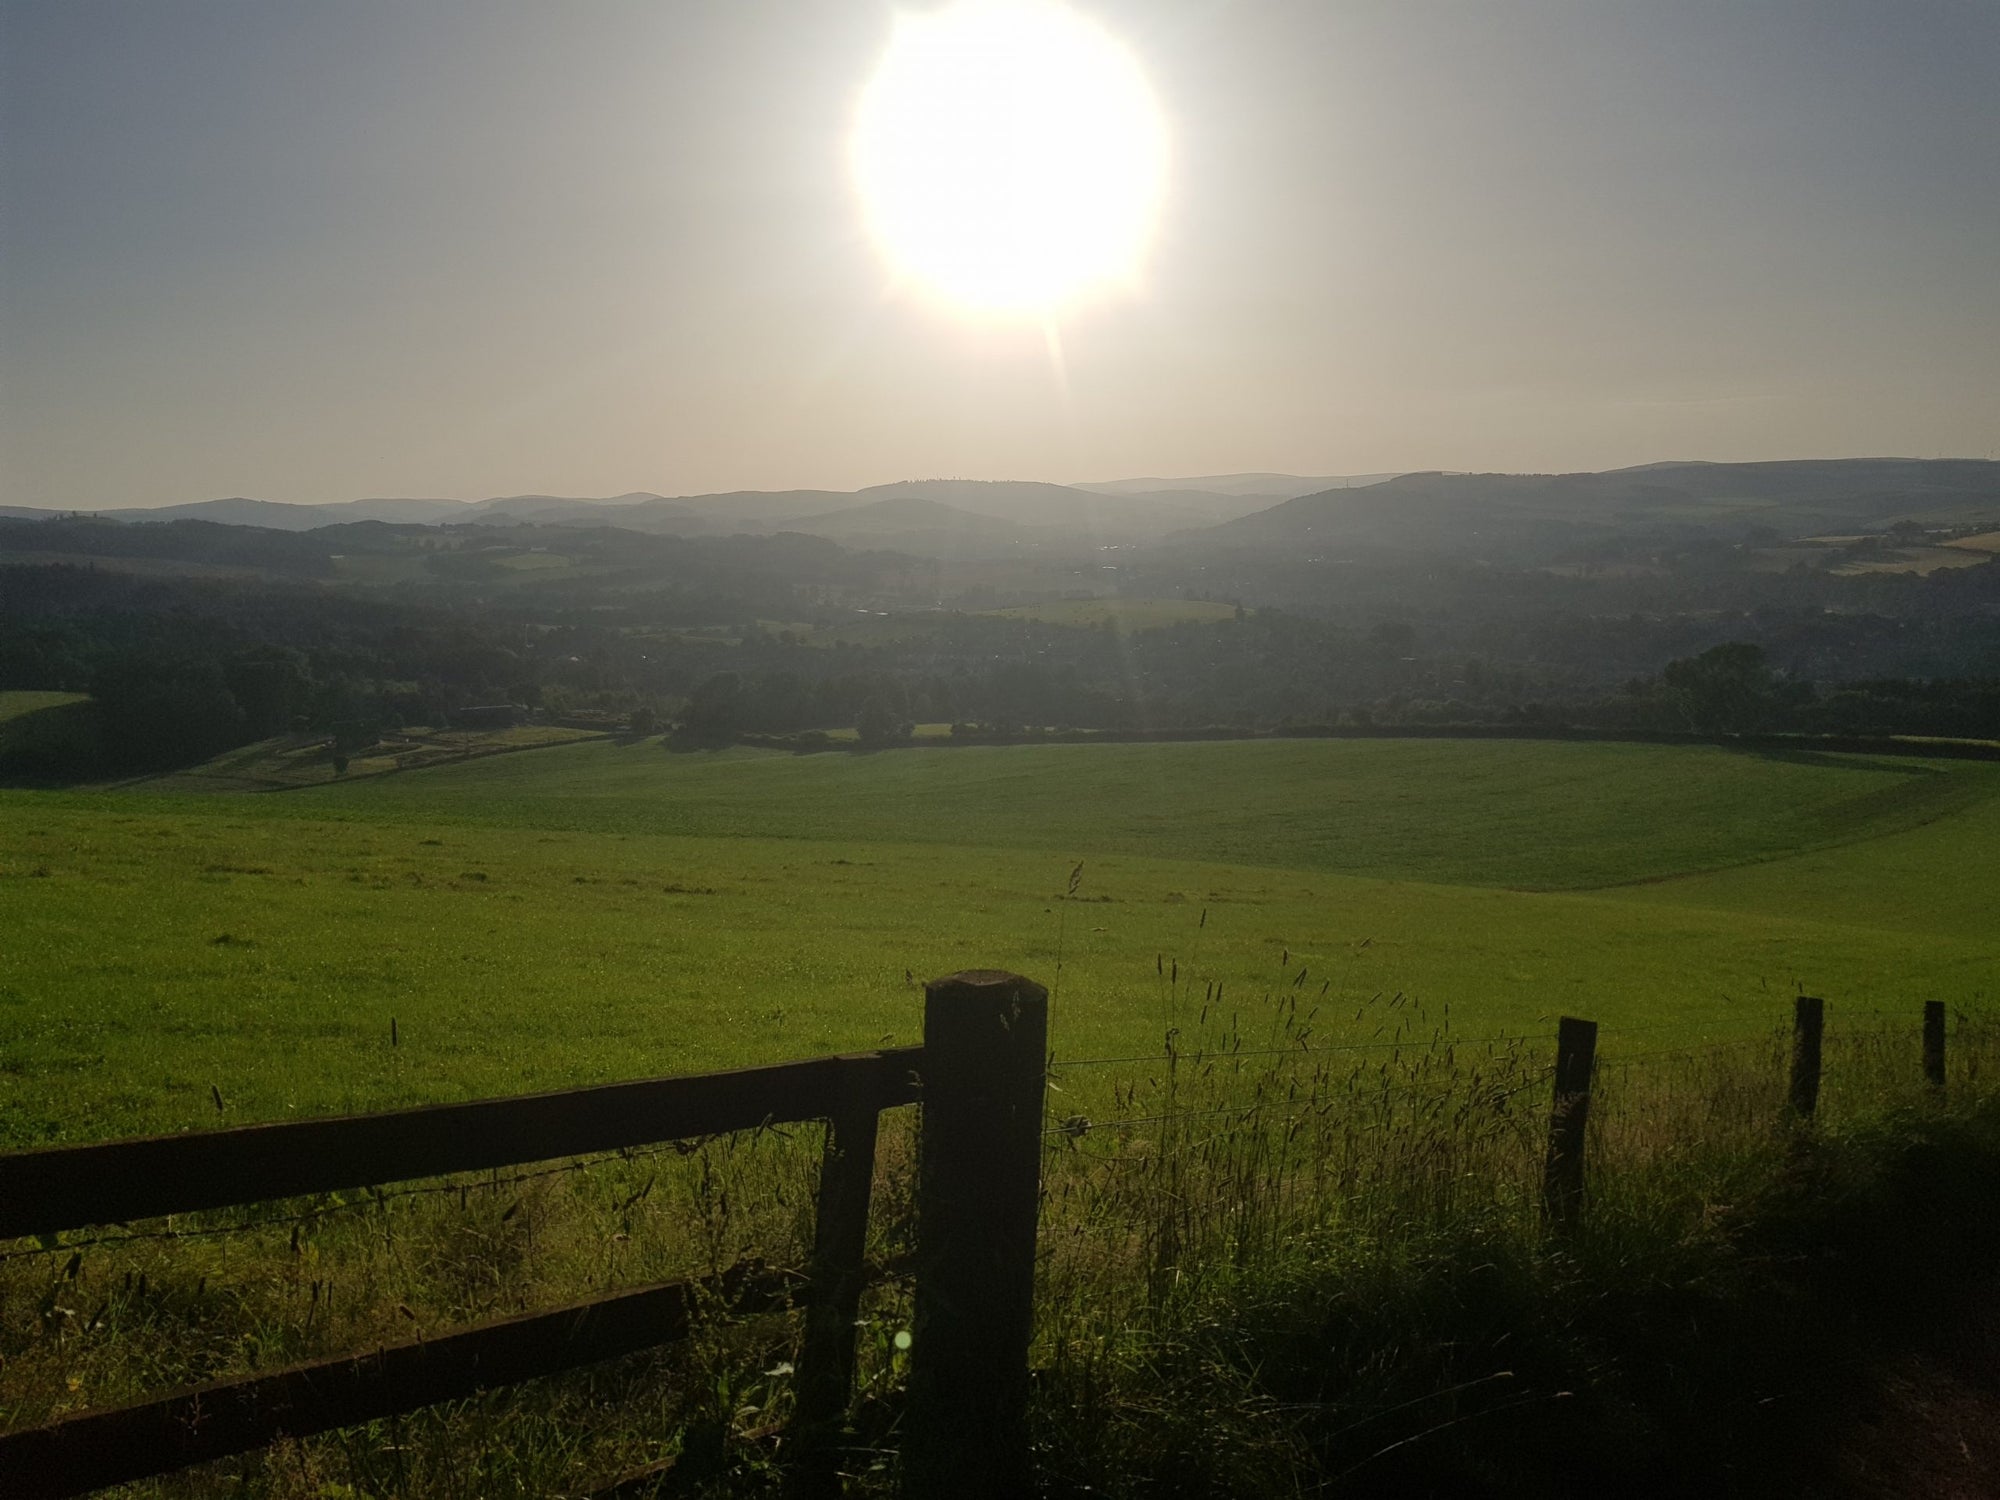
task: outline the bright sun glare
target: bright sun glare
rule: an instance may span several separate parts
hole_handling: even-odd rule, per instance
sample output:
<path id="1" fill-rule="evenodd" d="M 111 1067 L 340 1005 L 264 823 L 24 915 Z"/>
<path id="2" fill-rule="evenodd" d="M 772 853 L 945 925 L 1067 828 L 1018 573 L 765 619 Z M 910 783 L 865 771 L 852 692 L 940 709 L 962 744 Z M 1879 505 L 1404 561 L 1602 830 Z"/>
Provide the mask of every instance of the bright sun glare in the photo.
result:
<path id="1" fill-rule="evenodd" d="M 863 94 L 852 142 L 853 167 L 874 234 L 899 271 L 962 307 L 981 312 L 1047 314 L 1090 293 L 1134 280 L 1155 219 L 1166 172 L 1166 132 L 1156 100 L 1134 57 L 1103 29 L 1055 0 L 956 0 L 934 13 L 899 16 L 887 54 Z"/>

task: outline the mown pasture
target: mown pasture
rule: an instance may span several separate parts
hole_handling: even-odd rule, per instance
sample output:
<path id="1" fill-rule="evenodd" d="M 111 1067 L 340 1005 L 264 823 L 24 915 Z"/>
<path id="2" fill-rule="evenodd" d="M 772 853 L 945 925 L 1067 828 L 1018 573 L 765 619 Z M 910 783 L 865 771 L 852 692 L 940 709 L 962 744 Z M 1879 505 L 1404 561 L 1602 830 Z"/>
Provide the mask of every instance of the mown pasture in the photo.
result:
<path id="1" fill-rule="evenodd" d="M 972 965 L 1011 967 L 1054 984 L 1058 1057 L 1128 1056 L 1158 1049 L 1174 996 L 1215 983 L 1246 1035 L 1271 1026 L 1275 1001 L 1305 996 L 1315 1040 L 1368 1038 L 1385 1023 L 1370 997 L 1409 995 L 1464 1037 L 1546 1032 L 1562 1012 L 1604 1021 L 1607 1054 L 1763 1034 L 1801 988 L 1829 996 L 1836 1021 L 1937 999 L 1983 1013 L 1995 992 L 1993 847 L 2000 836 L 2000 768 L 1969 762 L 1530 742 L 1391 741 L 973 747 L 802 756 L 742 751 L 672 755 L 651 741 L 582 743 L 289 792 L 198 795 L 156 788 L 0 795 L 0 1132 L 10 1146 L 543 1088 L 915 1040 L 922 978 Z"/>

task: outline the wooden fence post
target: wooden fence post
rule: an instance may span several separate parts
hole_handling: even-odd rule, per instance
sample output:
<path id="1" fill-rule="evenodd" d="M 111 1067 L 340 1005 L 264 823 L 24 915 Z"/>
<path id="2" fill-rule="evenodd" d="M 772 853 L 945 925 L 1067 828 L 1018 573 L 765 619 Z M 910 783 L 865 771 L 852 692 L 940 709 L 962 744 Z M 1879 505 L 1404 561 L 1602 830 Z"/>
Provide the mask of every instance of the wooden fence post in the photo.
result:
<path id="1" fill-rule="evenodd" d="M 1801 1120 L 1810 1119 L 1814 1115 L 1821 1082 L 1824 1003 L 1821 998 L 1801 995 L 1796 998 L 1789 1086 L 1789 1106 L 1793 1114 Z"/>
<path id="2" fill-rule="evenodd" d="M 800 1454 L 790 1477 L 790 1493 L 801 1497 L 839 1494 L 838 1461 L 839 1429 L 851 1398 L 860 1297 L 866 1282 L 865 1251 L 879 1123 L 878 1112 L 866 1098 L 843 1099 L 827 1123 L 818 1194 L 808 1302 L 798 1373 L 795 1431 Z"/>
<path id="3" fill-rule="evenodd" d="M 1021 975 L 971 970 L 926 984 L 917 1210 L 917 1275 L 902 1464 L 902 1492 L 913 1500 L 1013 1500 L 1031 1492 L 1026 1426 L 1046 1063 L 1047 991 Z"/>
<path id="4" fill-rule="evenodd" d="M 1926 1001 L 1924 1008 L 1923 1031 L 1923 1065 L 1926 1081 L 1934 1088 L 1942 1090 L 1945 1084 L 1946 1008 L 1943 1001 Z"/>
<path id="5" fill-rule="evenodd" d="M 1598 1025 L 1595 1021 L 1564 1017 L 1559 1022 L 1553 1103 L 1543 1186 L 1544 1221 L 1554 1232 L 1567 1234 L 1574 1226 L 1583 1203 L 1586 1129 Z"/>

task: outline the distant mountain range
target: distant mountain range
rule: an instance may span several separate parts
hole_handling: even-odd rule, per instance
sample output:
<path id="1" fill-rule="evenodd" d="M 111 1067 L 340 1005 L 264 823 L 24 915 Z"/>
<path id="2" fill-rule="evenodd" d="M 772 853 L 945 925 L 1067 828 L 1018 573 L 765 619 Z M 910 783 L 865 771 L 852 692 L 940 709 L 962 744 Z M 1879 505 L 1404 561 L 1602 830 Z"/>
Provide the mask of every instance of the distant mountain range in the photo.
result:
<path id="1" fill-rule="evenodd" d="M 1105 494 L 1177 494 L 1181 493 L 1280 500 L 1331 489 L 1364 487 L 1398 476 L 1394 473 L 1342 476 L 1306 477 L 1286 474 L 1258 472 L 1181 478 L 1141 478 L 1076 484 L 1070 487 Z"/>
<path id="2" fill-rule="evenodd" d="M 1980 460 L 1843 459 L 1747 463 L 1666 462 L 1606 472 L 1551 475 L 1434 473 L 1310 477 L 1265 473 L 1135 479 L 1068 485 L 1021 481 L 910 480 L 858 490 L 753 491 L 671 497 L 640 491 L 600 499 L 522 494 L 472 502 L 417 498 L 374 498 L 327 505 L 295 505 L 243 498 L 93 514 L 125 522 L 200 520 L 294 532 L 352 523 L 607 526 L 665 535 L 798 532 L 865 549 L 972 558 L 1117 545 L 1160 544 L 1305 557 L 1393 552 L 1517 562 L 1570 558 L 1644 542 L 1647 537 L 1698 531 L 1733 541 L 1877 530 L 1904 519 L 1936 524 L 2000 518 L 2000 462 Z M 0 517 L 45 518 L 51 511 L 7 506 Z"/>
<path id="3" fill-rule="evenodd" d="M 237 497 L 160 507 L 113 509 L 79 512 L 108 519 L 136 522 L 200 520 L 289 531 L 303 531 L 363 521 L 429 525 L 473 521 L 572 522 L 581 518 L 600 518 L 609 525 L 613 515 L 628 516 L 651 504 L 672 508 L 676 503 L 651 494 L 636 493 L 601 499 L 581 499 L 541 495 L 508 496 L 473 502 L 419 498 L 373 498 L 326 504 L 295 504 Z M 0 514 L 31 519 L 51 512 L 11 506 Z"/>
<path id="4" fill-rule="evenodd" d="M 85 512 L 130 523 L 196 520 L 296 532 L 367 520 L 426 525 L 465 524 L 604 525 L 661 534 L 688 535 L 796 531 L 884 549 L 977 555 L 1032 548 L 1135 543 L 1230 520 L 1277 502 L 1281 494 L 1249 490 L 1239 494 L 1182 489 L 1163 494 L 1018 481 L 918 480 L 879 485 L 856 491 L 727 492 L 674 498 L 640 491 L 602 499 L 520 494 L 470 503 L 430 498 L 373 498 L 333 504 L 296 505 L 239 497 L 162 507 Z M 1319 482 L 1290 476 L 1236 476 L 1278 482 L 1286 494 Z M 52 512 L 14 507 L 0 513 L 30 519 Z"/>

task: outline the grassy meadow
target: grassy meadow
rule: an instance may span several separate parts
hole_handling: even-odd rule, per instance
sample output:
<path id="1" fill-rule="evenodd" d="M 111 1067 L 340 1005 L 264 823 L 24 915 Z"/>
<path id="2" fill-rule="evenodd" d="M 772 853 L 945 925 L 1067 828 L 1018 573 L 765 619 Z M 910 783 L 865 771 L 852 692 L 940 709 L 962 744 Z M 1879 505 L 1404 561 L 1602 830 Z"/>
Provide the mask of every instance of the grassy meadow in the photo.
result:
<path id="1" fill-rule="evenodd" d="M 86 695 L 66 692 L 13 690 L 0 692 L 0 723 L 49 709 L 86 701 Z"/>
<path id="2" fill-rule="evenodd" d="M 215 1089 L 231 1122 L 462 1097 L 916 1040 L 922 978 L 964 967 L 1009 966 L 1057 987 L 1057 1056 L 1125 1055 L 1157 1048 L 1165 1020 L 1160 960 L 1216 983 L 1248 1014 L 1269 994 L 1313 994 L 1322 1042 L 1373 1032 L 1361 1002 L 1401 992 L 1451 1016 L 1461 1034 L 1547 1033 L 1557 1013 L 1586 1014 L 1655 1045 L 1685 1045 L 1767 1032 L 1799 988 L 1828 996 L 1835 1018 L 1941 999 L 1978 1009 L 1994 995 L 1991 848 L 2000 837 L 2000 771 L 1974 763 L 1612 745 L 1368 741 L 957 748 L 808 756 L 746 751 L 668 755 L 656 743 L 601 740 L 281 793 L 188 795 L 191 778 L 101 793 L 1 792 L 0 1131 L 11 1146 L 216 1123 Z"/>
<path id="3" fill-rule="evenodd" d="M 1672 1425 L 1637 1433 L 1636 1415 L 1763 1399 L 1764 1364 L 1668 1330 L 1724 1323 L 1796 1352 L 1810 1298 L 1764 1328 L 1735 1246 L 1768 1230 L 1731 1226 L 1813 1165 L 1785 1142 L 1778 1030 L 1799 990 L 1828 997 L 1827 1140 L 1870 1141 L 1884 1110 L 1927 1110 L 1915 1069 L 1918 1002 L 1943 998 L 1955 1011 L 1954 1090 L 1992 1071 L 2000 767 L 1958 761 L 1548 742 L 1312 741 L 922 748 L 866 754 L 667 753 L 657 740 L 594 740 L 273 792 L 209 790 L 189 776 L 96 791 L 0 793 L 0 1136 L 14 1148 L 563 1086 L 918 1040 L 923 978 L 970 966 L 1017 968 L 1054 988 L 1036 1442 L 1054 1494 L 1299 1493 L 1390 1452 L 1453 1489 L 1477 1469 L 1499 1494 L 1545 1494 L 1535 1445 L 1577 1430 L 1681 1453 Z M 564 1171 L 305 1206 L 305 1226 L 224 1213 L 192 1241 L 78 1237 L 0 1259 L 0 1424 L 720 1264 L 747 1250 L 794 1264 L 808 1236 L 813 1133 L 770 1133 Z M 680 1454 L 692 1493 L 761 1493 L 785 1411 L 792 1332 L 764 1321 L 704 1332 L 689 1380 L 675 1356 L 563 1379 L 223 1465 L 143 1495 L 540 1495 L 579 1492 L 628 1463 Z M 1583 1240 L 1553 1258 L 1538 1248 L 1532 1209 L 1555 1017 L 1602 1021 L 1598 1204 Z M 864 1493 L 891 1480 L 906 1287 L 869 1302 L 851 1470 Z M 909 1121 L 885 1135 L 876 1239 L 887 1250 L 907 1228 Z M 1455 1419 L 1512 1410 L 1504 1454 L 1459 1446 Z M 1627 1347 L 1655 1352 L 1612 1380 Z"/>

